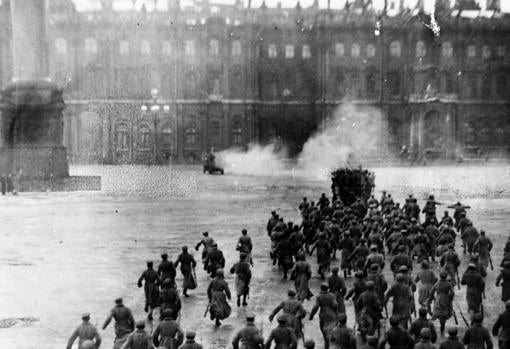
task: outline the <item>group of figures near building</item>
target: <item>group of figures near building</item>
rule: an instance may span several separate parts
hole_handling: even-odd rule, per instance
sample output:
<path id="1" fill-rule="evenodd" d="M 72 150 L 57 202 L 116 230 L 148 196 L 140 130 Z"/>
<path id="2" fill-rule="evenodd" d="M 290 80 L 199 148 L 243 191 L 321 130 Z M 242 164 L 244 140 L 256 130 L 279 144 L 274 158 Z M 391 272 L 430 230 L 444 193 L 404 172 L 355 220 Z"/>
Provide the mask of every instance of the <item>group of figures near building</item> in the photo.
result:
<path id="1" fill-rule="evenodd" d="M 305 198 L 298 206 L 302 219 L 301 225 L 286 221 L 273 211 L 267 225 L 267 233 L 271 240 L 270 254 L 274 265 L 282 269 L 284 280 L 290 279 L 295 286 L 288 291 L 288 297 L 275 307 L 268 318 L 272 321 L 279 312 L 277 325 L 266 339 L 255 325 L 255 315 L 248 312 L 246 326 L 237 333 L 232 342 L 233 348 L 271 348 L 274 342 L 276 348 L 297 348 L 300 338 L 306 348 L 314 348 L 316 338 L 305 338 L 303 321 L 307 316 L 311 322 L 317 313 L 325 348 L 399 348 L 432 349 L 440 342 L 439 348 L 472 348 L 491 349 L 493 345 L 490 332 L 483 324 L 484 317 L 485 278 L 494 268 L 491 256 L 492 241 L 483 230 L 476 229 L 466 213 L 470 207 L 458 202 L 447 207 L 455 211 L 451 217 L 447 210 L 439 220 L 436 215 L 436 207 L 441 204 L 431 195 L 422 209 L 411 194 L 402 206 L 384 191 L 380 201 L 372 195 L 367 199 L 358 198 L 352 205 L 345 204 L 338 195 L 331 201 L 324 192 L 316 203 Z M 178 265 L 183 276 L 182 293 L 187 298 L 189 290 L 198 288 L 195 269 L 198 264 L 185 245 L 182 251 L 173 263 L 165 252 L 156 271 L 151 260 L 138 281 L 138 286 L 144 288 L 148 320 L 152 322 L 154 309 L 160 308 L 159 322 L 152 334 L 145 331 L 145 320 L 135 322 L 131 311 L 118 299 L 102 329 L 115 319 L 115 348 L 202 348 L 194 339 L 196 334 L 191 330 L 184 334 L 178 320 L 188 315 L 182 304 L 175 280 Z M 202 248 L 202 264 L 211 279 L 207 288 L 208 303 L 206 314 L 219 326 L 232 312 L 229 302 L 232 296 L 224 271 L 226 261 L 223 253 L 207 231 L 194 249 Z M 229 270 L 234 277 L 238 308 L 247 306 L 254 263 L 252 256 L 253 242 L 244 228 L 236 246 L 240 258 Z M 501 300 L 507 308 L 492 325 L 492 335 L 498 337 L 500 348 L 510 348 L 510 238 L 502 251 L 504 255 L 496 282 L 497 287 L 502 286 Z M 98 332 L 89 322 L 90 314 L 83 314 L 84 321 L 69 340 L 68 349 L 79 336 L 81 348 L 98 348 L 101 340 Z M 319 278 L 324 279 L 318 294 L 310 289 L 309 282 L 312 276 L 312 264 L 305 260 L 316 251 Z M 454 300 L 455 290 L 466 286 L 467 309 L 463 309 Z M 347 326 L 349 299 L 353 299 L 356 329 Z M 445 338 L 446 322 L 453 317 L 457 327 L 448 328 L 448 338 Z M 458 236 L 462 242 L 463 256 L 455 251 Z M 345 281 L 354 275 L 353 288 L 347 289 Z M 305 302 L 316 298 L 310 311 L 305 310 Z M 461 274 L 460 266 L 467 263 L 467 269 Z M 439 319 L 439 336 L 434 323 Z M 387 306 L 391 299 L 391 315 Z M 386 280 L 393 273 L 393 281 Z M 350 176 L 355 172 L 343 171 Z M 387 321 L 391 327 L 386 330 Z"/>

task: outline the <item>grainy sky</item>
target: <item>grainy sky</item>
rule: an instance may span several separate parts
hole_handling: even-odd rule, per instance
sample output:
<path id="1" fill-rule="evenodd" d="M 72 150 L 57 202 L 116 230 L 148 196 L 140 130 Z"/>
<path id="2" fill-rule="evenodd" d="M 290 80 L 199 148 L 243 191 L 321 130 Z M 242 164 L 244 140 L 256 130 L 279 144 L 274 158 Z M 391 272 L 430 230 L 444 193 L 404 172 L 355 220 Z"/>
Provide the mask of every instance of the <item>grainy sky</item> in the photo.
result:
<path id="1" fill-rule="evenodd" d="M 155 8 L 155 7 L 161 10 L 165 9 L 166 0 L 135 0 L 135 7 L 140 8 L 145 3 L 146 7 L 149 11 Z M 100 0 L 72 0 L 76 3 L 78 10 L 98 9 Z M 266 4 L 270 7 L 274 7 L 279 2 L 281 2 L 283 7 L 294 7 L 297 1 L 298 0 L 266 0 Z M 114 0 L 114 5 L 117 10 L 127 10 L 133 7 L 133 0 Z M 502 12 L 510 12 L 510 0 L 500 0 Z M 331 0 L 331 8 L 342 8 L 344 5 L 346 0 Z M 234 0 L 210 0 L 211 3 L 229 4 L 234 2 Z M 413 7 L 418 0 L 404 0 L 405 6 Z M 310 6 L 314 0 L 300 0 L 301 5 L 304 7 Z M 373 0 L 374 6 L 382 8 L 385 0 Z M 434 0 L 425 0 L 425 7 L 430 10 Z M 181 4 L 184 6 L 193 4 L 193 0 L 181 0 Z M 262 0 L 252 0 L 252 7 L 258 7 L 262 2 Z M 326 7 L 327 3 L 327 0 L 319 0 L 319 6 Z M 484 8 L 487 0 L 477 0 L 482 8 Z M 246 3 L 248 0 L 242 0 Z M 450 0 L 453 2 L 456 0 Z"/>

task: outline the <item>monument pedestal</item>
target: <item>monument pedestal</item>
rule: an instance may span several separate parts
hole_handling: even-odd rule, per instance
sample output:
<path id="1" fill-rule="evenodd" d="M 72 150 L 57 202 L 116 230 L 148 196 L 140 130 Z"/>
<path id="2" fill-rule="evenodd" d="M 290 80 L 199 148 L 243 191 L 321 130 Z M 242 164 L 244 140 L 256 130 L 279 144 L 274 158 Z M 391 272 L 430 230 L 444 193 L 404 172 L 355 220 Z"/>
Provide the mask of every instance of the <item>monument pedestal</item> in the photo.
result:
<path id="1" fill-rule="evenodd" d="M 80 182 L 79 190 L 96 190 L 100 189 L 100 178 L 98 187 L 98 179 L 94 177 L 82 177 L 78 179 L 69 177 L 69 169 L 65 147 L 62 145 L 63 125 L 63 118 L 62 113 L 64 106 L 61 89 L 54 83 L 46 80 L 35 79 L 10 83 L 1 93 L 0 105 L 1 119 L 1 141 L 0 164 L 2 173 L 16 175 L 22 171 L 21 181 L 37 183 L 32 190 L 44 190 L 55 188 L 52 184 L 56 181 L 69 184 L 62 184 L 58 188 L 68 188 L 65 190 L 73 190 L 73 183 Z M 22 185 L 22 189 L 30 189 L 26 186 Z"/>

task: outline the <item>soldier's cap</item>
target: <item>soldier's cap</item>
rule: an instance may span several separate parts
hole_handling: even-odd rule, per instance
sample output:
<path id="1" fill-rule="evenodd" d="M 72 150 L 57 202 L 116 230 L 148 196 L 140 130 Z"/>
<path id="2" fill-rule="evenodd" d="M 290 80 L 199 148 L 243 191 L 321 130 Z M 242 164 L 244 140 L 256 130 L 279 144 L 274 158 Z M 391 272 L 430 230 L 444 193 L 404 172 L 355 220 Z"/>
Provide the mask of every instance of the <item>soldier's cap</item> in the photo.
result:
<path id="1" fill-rule="evenodd" d="M 308 339 L 304 341 L 304 347 L 308 349 L 311 349 L 315 347 L 315 343 L 312 339 Z"/>
<path id="2" fill-rule="evenodd" d="M 283 323 L 287 323 L 287 318 L 286 316 L 282 314 L 283 315 L 278 316 L 277 321 L 277 322 L 282 324 Z"/>
<path id="3" fill-rule="evenodd" d="M 288 296 L 292 297 L 296 296 L 296 291 L 292 289 L 289 289 L 288 292 Z"/>
<path id="4" fill-rule="evenodd" d="M 468 269 L 475 269 L 476 268 L 476 264 L 472 263 L 469 263 L 468 265 Z"/>
<path id="5" fill-rule="evenodd" d="M 376 251 L 378 249 L 377 245 L 371 245 L 370 248 L 372 251 Z"/>
<path id="6" fill-rule="evenodd" d="M 336 266 L 332 268 L 332 273 L 336 274 L 337 273 L 339 272 L 339 267 Z"/>
<path id="7" fill-rule="evenodd" d="M 80 348 L 85 349 L 94 349 L 95 347 L 95 343 L 91 340 L 86 340 L 82 342 Z"/>
<path id="8" fill-rule="evenodd" d="M 473 322 L 480 323 L 483 321 L 483 314 L 479 313 L 477 313 L 473 315 Z"/>
<path id="9" fill-rule="evenodd" d="M 450 244 L 448 247 L 449 250 L 454 250 L 454 245 Z"/>
<path id="10" fill-rule="evenodd" d="M 167 253 L 163 253 L 162 255 L 161 253 L 161 258 L 163 258 L 163 259 L 168 257 L 168 254 Z"/>
<path id="11" fill-rule="evenodd" d="M 505 305 L 506 309 L 510 309 L 510 300 L 507 300 L 505 303 Z"/>
<path id="12" fill-rule="evenodd" d="M 408 267 L 404 265 L 401 265 L 398 270 L 400 271 L 404 271 L 404 272 L 408 271 Z"/>
<path id="13" fill-rule="evenodd" d="M 338 322 L 341 324 L 345 324 L 347 321 L 347 316 L 343 313 L 342 313 L 338 315 Z"/>
<path id="14" fill-rule="evenodd" d="M 140 320 L 136 322 L 136 328 L 140 328 L 139 329 L 145 328 L 145 321 L 141 320 Z"/>
<path id="15" fill-rule="evenodd" d="M 147 260 L 146 263 L 149 267 L 150 264 L 152 266 L 153 265 L 153 261 Z"/>
<path id="16" fill-rule="evenodd" d="M 90 314 L 89 312 L 85 312 L 81 314 L 81 318 L 83 319 L 90 318 Z"/>
<path id="17" fill-rule="evenodd" d="M 400 273 L 396 275 L 396 281 L 401 282 L 405 281 L 404 280 L 404 275 Z"/>
<path id="18" fill-rule="evenodd" d="M 457 327 L 449 327 L 447 331 L 449 336 L 452 337 L 456 337 L 458 332 L 458 331 Z"/>
<path id="19" fill-rule="evenodd" d="M 208 235 L 208 231 L 206 231 L 201 234 L 205 235 L 203 236 Z"/>
<path id="20" fill-rule="evenodd" d="M 115 303 L 120 304 L 122 304 L 123 300 L 122 298 L 117 298 L 116 300 L 115 298 Z"/>
<path id="21" fill-rule="evenodd" d="M 216 275 L 218 276 L 222 275 L 220 276 L 224 276 L 224 272 L 223 269 L 219 268 L 221 269 L 217 269 L 216 271 Z"/>
<path id="22" fill-rule="evenodd" d="M 355 277 L 358 278 L 363 278 L 363 273 L 362 271 L 358 271 L 355 273 Z"/>
<path id="23" fill-rule="evenodd" d="M 485 235 L 485 231 L 483 230 L 481 230 L 480 233 L 481 235 Z"/>
<path id="24" fill-rule="evenodd" d="M 168 308 L 166 309 L 164 309 L 162 313 L 162 317 L 163 319 L 168 318 L 174 317 L 173 316 L 173 310 Z"/>
<path id="25" fill-rule="evenodd" d="M 417 221 L 416 218 L 412 217 L 410 220 L 410 222 L 416 222 Z"/>
<path id="26" fill-rule="evenodd" d="M 373 281 L 369 281 L 366 283 L 366 287 L 369 289 L 371 289 L 375 287 L 375 283 Z"/>
<path id="27" fill-rule="evenodd" d="M 394 327 L 398 326 L 400 322 L 400 318 L 397 316 L 394 315 L 390 317 L 390 325 Z"/>
<path id="28" fill-rule="evenodd" d="M 371 264 L 371 267 L 370 267 L 372 271 L 378 271 L 379 269 L 379 265 L 376 263 Z"/>
<path id="29" fill-rule="evenodd" d="M 250 312 L 246 314 L 246 320 L 249 321 L 254 321 L 255 317 L 255 314 Z"/>
<path id="30" fill-rule="evenodd" d="M 186 339 L 194 339 L 196 335 L 197 334 L 193 331 L 187 331 L 186 334 Z"/>
<path id="31" fill-rule="evenodd" d="M 171 285 L 171 279 L 167 278 L 163 281 L 163 286 Z"/>
<path id="32" fill-rule="evenodd" d="M 398 251 L 405 251 L 405 246 L 401 245 L 398 247 Z"/>
<path id="33" fill-rule="evenodd" d="M 420 317 L 426 317 L 427 315 L 427 309 L 425 308 L 421 308 L 418 310 L 419 316 Z"/>
<path id="34" fill-rule="evenodd" d="M 442 270 L 439 275 L 441 279 L 446 279 L 448 275 L 448 273 L 444 270 Z"/>
<path id="35" fill-rule="evenodd" d="M 420 331 L 420 337 L 424 339 L 429 339 L 431 336 L 431 332 L 429 328 L 422 328 Z"/>
<path id="36" fill-rule="evenodd" d="M 429 262 L 425 260 L 422 262 L 422 268 L 429 268 Z"/>
<path id="37" fill-rule="evenodd" d="M 218 244 L 215 242 L 210 246 L 214 247 L 218 247 Z"/>
<path id="38" fill-rule="evenodd" d="M 371 336 L 367 337 L 367 343 L 372 346 L 376 346 L 378 344 L 379 340 L 377 336 Z"/>
<path id="39" fill-rule="evenodd" d="M 242 229 L 241 233 L 242 231 L 242 234 L 247 234 L 247 229 Z"/>
<path id="40" fill-rule="evenodd" d="M 246 259 L 247 258 L 247 254 L 243 252 L 241 252 L 240 255 L 240 259 Z"/>
<path id="41" fill-rule="evenodd" d="M 320 285 L 320 289 L 323 290 L 327 290 L 329 289 L 329 285 L 327 283 L 323 283 Z"/>
<path id="42" fill-rule="evenodd" d="M 471 260 L 475 260 L 479 259 L 479 255 L 476 253 L 475 253 L 471 256 Z"/>
<path id="43" fill-rule="evenodd" d="M 365 243 L 366 241 L 366 239 L 365 238 L 361 238 L 360 241 L 361 243 Z"/>
<path id="44" fill-rule="evenodd" d="M 276 214 L 276 211 L 271 211 L 271 214 L 274 215 Z"/>

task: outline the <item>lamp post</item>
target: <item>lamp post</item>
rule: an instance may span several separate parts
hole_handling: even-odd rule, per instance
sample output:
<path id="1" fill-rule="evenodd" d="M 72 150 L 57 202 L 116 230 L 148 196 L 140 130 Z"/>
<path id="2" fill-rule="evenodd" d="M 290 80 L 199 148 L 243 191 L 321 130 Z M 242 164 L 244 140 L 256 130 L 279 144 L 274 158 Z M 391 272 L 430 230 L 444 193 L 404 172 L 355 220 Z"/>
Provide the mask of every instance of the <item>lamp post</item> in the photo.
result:
<path id="1" fill-rule="evenodd" d="M 170 106 L 167 104 L 163 104 L 158 101 L 158 89 L 154 87 L 151 91 L 151 98 L 150 102 L 143 103 L 141 106 L 142 115 L 148 115 L 152 118 L 154 130 L 154 134 L 153 155 L 154 162 L 159 163 L 161 162 L 159 154 L 159 144 L 158 117 L 161 111 L 169 117 L 170 111 Z"/>

